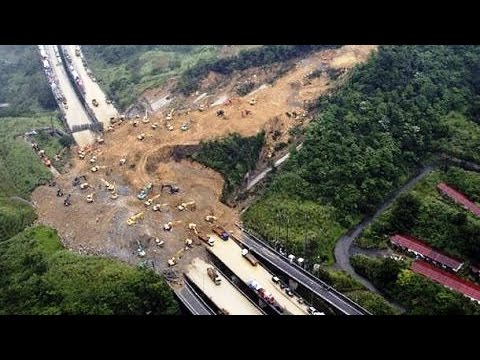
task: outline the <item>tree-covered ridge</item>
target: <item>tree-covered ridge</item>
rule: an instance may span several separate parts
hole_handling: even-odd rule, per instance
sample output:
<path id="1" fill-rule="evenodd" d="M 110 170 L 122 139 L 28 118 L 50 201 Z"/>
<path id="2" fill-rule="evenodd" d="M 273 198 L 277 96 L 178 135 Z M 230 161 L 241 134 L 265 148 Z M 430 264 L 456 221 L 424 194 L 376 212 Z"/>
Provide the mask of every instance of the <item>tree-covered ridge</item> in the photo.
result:
<path id="1" fill-rule="evenodd" d="M 11 105 L 0 108 L 0 117 L 5 116 L 32 116 L 38 112 L 54 110 L 57 106 L 47 80 L 43 72 L 40 56 L 35 45 L 0 45 L 0 103 L 7 103 Z"/>
<path id="2" fill-rule="evenodd" d="M 326 48 L 334 48 L 339 46 L 333 45 L 266 45 L 258 48 L 241 51 L 238 55 L 227 58 L 221 58 L 219 59 L 213 58 L 200 61 L 182 74 L 178 83 L 177 89 L 184 94 L 188 95 L 199 88 L 201 80 L 207 76 L 210 71 L 222 74 L 229 74 L 236 70 L 240 71 L 253 67 L 268 65 L 278 62 L 286 61 Z"/>
<path id="3" fill-rule="evenodd" d="M 67 315 L 82 314 L 109 315 L 142 315 L 179 314 L 179 309 L 171 291 L 165 282 L 151 270 L 136 268 L 108 259 L 90 256 L 80 256 L 63 249 L 55 231 L 42 225 L 25 230 L 14 237 L 0 244 L 0 314 L 63 314 Z"/>
<path id="4" fill-rule="evenodd" d="M 297 187 L 300 198 L 319 201 L 334 206 L 339 221 L 349 225 L 352 214 L 372 212 L 389 192 L 400 185 L 411 172 L 421 164 L 427 154 L 437 151 L 439 140 L 449 138 L 449 128 L 441 121 L 451 110 L 477 119 L 476 110 L 473 106 L 479 98 L 477 85 L 474 80 L 480 61 L 480 47 L 470 46 L 382 46 L 377 53 L 365 64 L 355 69 L 348 82 L 333 96 L 321 99 L 319 116 L 308 132 L 302 150 L 294 155 L 287 165 L 286 171 L 295 175 L 293 180 L 305 186 Z"/>

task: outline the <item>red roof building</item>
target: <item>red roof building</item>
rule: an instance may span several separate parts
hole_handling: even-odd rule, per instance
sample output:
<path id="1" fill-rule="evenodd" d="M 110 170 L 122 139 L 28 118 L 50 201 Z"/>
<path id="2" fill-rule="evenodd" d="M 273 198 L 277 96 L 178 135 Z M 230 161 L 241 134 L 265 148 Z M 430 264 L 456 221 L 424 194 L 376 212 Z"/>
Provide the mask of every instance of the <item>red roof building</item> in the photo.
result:
<path id="1" fill-rule="evenodd" d="M 463 262 L 441 253 L 432 248 L 426 244 L 412 237 L 396 234 L 398 235 L 391 236 L 390 240 L 392 244 L 401 248 L 405 250 L 413 253 L 417 256 L 424 258 L 431 261 L 435 264 L 439 264 L 444 267 L 447 267 L 456 272 L 463 266 Z"/>
<path id="2" fill-rule="evenodd" d="M 421 260 L 416 260 L 412 265 L 411 269 L 416 273 L 420 274 L 452 290 L 463 294 L 471 299 L 480 303 L 480 286 L 476 284 L 463 279 L 453 274 L 449 273 Z"/>
<path id="3" fill-rule="evenodd" d="M 447 196 L 449 197 L 457 203 L 462 205 L 466 209 L 470 211 L 475 215 L 480 217 L 480 207 L 478 206 L 464 195 L 446 184 L 442 182 L 437 185 L 437 189 Z"/>

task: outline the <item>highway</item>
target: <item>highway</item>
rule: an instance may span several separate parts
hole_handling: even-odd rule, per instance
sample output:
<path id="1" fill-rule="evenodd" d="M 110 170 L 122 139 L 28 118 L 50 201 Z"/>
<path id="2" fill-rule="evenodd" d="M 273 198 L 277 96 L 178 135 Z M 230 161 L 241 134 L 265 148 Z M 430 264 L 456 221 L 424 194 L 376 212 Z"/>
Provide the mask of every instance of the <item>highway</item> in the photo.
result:
<path id="1" fill-rule="evenodd" d="M 249 261 L 242 256 L 241 251 L 241 247 L 233 240 L 223 241 L 218 236 L 208 234 L 215 239 L 215 243 L 213 247 L 206 248 L 235 274 L 240 280 L 247 284 L 249 281 L 254 280 L 261 284 L 261 287 L 273 295 L 276 300 L 289 314 L 296 315 L 308 315 L 307 305 L 298 303 L 298 298 L 290 297 L 277 285 L 272 282 L 272 274 L 260 264 L 256 266 L 252 266 Z"/>
<path id="2" fill-rule="evenodd" d="M 175 292 L 177 296 L 187 308 L 193 315 L 215 315 L 214 311 L 207 306 L 199 297 L 194 290 L 186 281 L 185 284 L 180 290 L 176 290 Z"/>
<path id="3" fill-rule="evenodd" d="M 370 315 L 370 313 L 325 283 L 299 267 L 295 265 L 290 264 L 288 260 L 274 250 L 257 239 L 254 236 L 243 231 L 243 235 L 241 241 L 246 247 L 251 249 L 258 256 L 272 265 L 281 270 L 291 278 L 311 291 L 321 298 L 326 302 L 344 314 L 349 315 Z"/>
<path id="4" fill-rule="evenodd" d="M 83 64 L 82 57 L 75 55 L 75 45 L 65 45 L 64 47 L 72 60 L 72 65 L 79 75 L 85 87 L 85 99 L 93 111 L 97 119 L 105 125 L 105 128 L 109 126 L 111 117 L 117 117 L 118 113 L 113 104 L 107 104 L 105 95 L 98 83 L 93 81 L 91 77 L 88 75 L 87 70 Z M 93 106 L 92 102 L 93 98 L 97 100 L 99 104 L 98 107 Z"/>
<path id="5" fill-rule="evenodd" d="M 207 263 L 199 258 L 195 258 L 188 267 L 188 271 L 185 275 L 190 280 L 209 298 L 219 308 L 227 311 L 229 315 L 262 315 L 260 309 L 235 287 L 221 273 L 217 273 L 221 281 L 220 285 L 216 285 L 208 275 L 207 268 L 214 266 Z"/>
<path id="6" fill-rule="evenodd" d="M 54 50 L 54 45 L 44 45 L 47 56 L 55 78 L 58 82 L 58 86 L 66 99 L 68 108 L 63 108 L 67 123 L 71 130 L 74 125 L 90 124 L 90 120 L 82 104 L 78 98 L 68 77 L 65 69 L 63 63 L 58 63 Z M 83 131 L 71 134 L 80 147 L 94 142 L 94 134 L 89 130 Z"/>

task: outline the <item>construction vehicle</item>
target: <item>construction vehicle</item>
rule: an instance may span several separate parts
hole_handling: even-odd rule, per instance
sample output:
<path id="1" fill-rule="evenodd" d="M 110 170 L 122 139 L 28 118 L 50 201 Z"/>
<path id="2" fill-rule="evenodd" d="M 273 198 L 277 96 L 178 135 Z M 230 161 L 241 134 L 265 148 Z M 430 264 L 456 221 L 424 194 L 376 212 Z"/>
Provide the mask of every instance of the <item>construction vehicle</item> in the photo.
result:
<path id="1" fill-rule="evenodd" d="M 56 182 L 52 180 L 49 180 L 48 182 L 48 186 L 51 187 L 52 187 L 56 186 Z"/>
<path id="2" fill-rule="evenodd" d="M 166 203 L 162 204 L 155 204 L 152 208 L 153 211 L 162 211 L 162 207 L 168 206 L 168 204 Z"/>
<path id="3" fill-rule="evenodd" d="M 77 44 L 75 47 L 75 55 L 79 57 L 80 57 L 80 48 Z"/>
<path id="4" fill-rule="evenodd" d="M 145 200 L 145 199 L 150 193 L 152 191 L 153 185 L 152 183 L 149 183 L 143 187 L 140 192 L 137 196 L 138 199 L 141 200 Z"/>
<path id="5" fill-rule="evenodd" d="M 228 232 L 220 226 L 216 225 L 218 226 L 213 227 L 213 232 L 217 234 L 222 240 L 226 241 L 228 240 L 230 236 Z"/>
<path id="6" fill-rule="evenodd" d="M 151 121 L 147 118 L 145 118 L 142 120 L 142 124 L 143 122 L 145 124 L 150 122 Z"/>
<path id="7" fill-rule="evenodd" d="M 156 246 L 161 247 L 165 246 L 164 245 L 164 241 L 157 238 L 155 238 L 155 242 Z"/>
<path id="8" fill-rule="evenodd" d="M 253 266 L 257 266 L 258 262 L 258 260 L 246 249 L 242 249 L 242 256 L 248 260 L 252 265 Z"/>
<path id="9" fill-rule="evenodd" d="M 145 139 L 145 133 L 142 133 L 138 135 L 137 138 L 140 142 L 141 141 Z"/>
<path id="10" fill-rule="evenodd" d="M 163 228 L 165 232 L 166 231 L 172 231 L 172 229 L 173 223 L 171 222 L 167 222 L 169 223 L 164 224 Z"/>
<path id="11" fill-rule="evenodd" d="M 255 105 L 257 101 L 256 98 L 252 98 L 249 100 L 249 104 L 253 106 L 254 105 Z"/>
<path id="12" fill-rule="evenodd" d="M 143 211 L 132 216 L 127 219 L 127 224 L 130 225 L 136 224 L 138 221 L 139 220 L 143 218 L 144 214 Z"/>
<path id="13" fill-rule="evenodd" d="M 172 126 L 169 122 L 168 124 L 167 122 L 166 127 L 168 131 L 173 131 L 174 129 L 173 124 Z"/>
<path id="14" fill-rule="evenodd" d="M 93 199 L 94 193 L 90 193 L 92 194 L 87 195 L 87 198 L 86 196 L 87 203 L 91 203 L 95 200 Z"/>
<path id="15" fill-rule="evenodd" d="M 193 230 L 196 235 L 198 235 L 197 226 L 195 223 L 189 223 L 188 226 L 189 230 Z"/>
<path id="16" fill-rule="evenodd" d="M 213 215 L 208 215 L 205 217 L 205 221 L 210 222 L 208 223 L 212 223 L 217 220 L 217 217 Z"/>
<path id="17" fill-rule="evenodd" d="M 219 117 L 224 117 L 226 116 L 226 112 L 222 109 L 216 111 L 216 116 Z"/>
<path id="18" fill-rule="evenodd" d="M 150 207 L 148 206 L 152 205 L 153 201 L 155 200 L 161 196 L 161 194 L 157 194 L 157 195 L 151 198 L 150 198 L 144 202 L 144 204 L 146 207 Z"/>
<path id="19" fill-rule="evenodd" d="M 203 112 L 205 109 L 205 105 L 201 104 L 198 109 L 198 111 Z"/>
<path id="20" fill-rule="evenodd" d="M 88 182 L 87 182 L 80 184 L 80 189 L 84 190 L 85 189 L 89 188 L 89 186 Z"/>
<path id="21" fill-rule="evenodd" d="M 167 262 L 169 266 L 173 266 L 177 264 L 175 257 L 171 257 L 173 258 L 167 260 Z"/>
<path id="22" fill-rule="evenodd" d="M 207 235 L 201 234 L 203 233 L 198 232 L 197 235 L 198 239 L 204 242 L 210 246 L 214 246 L 215 240 L 211 237 Z"/>
<path id="23" fill-rule="evenodd" d="M 183 131 L 187 131 L 189 128 L 188 124 L 187 123 L 183 123 L 180 129 Z"/>
<path id="24" fill-rule="evenodd" d="M 138 120 L 134 120 L 132 123 L 133 127 L 137 127 L 139 122 Z"/>
<path id="25" fill-rule="evenodd" d="M 122 158 L 121 158 L 119 162 L 120 166 L 125 165 L 127 161 L 128 160 L 124 157 Z"/>
<path id="26" fill-rule="evenodd" d="M 180 189 L 179 188 L 179 187 L 173 184 L 164 184 L 161 186 L 161 190 L 162 192 L 164 188 L 168 188 L 169 189 L 169 193 L 172 194 L 178 193 Z"/>
<path id="27" fill-rule="evenodd" d="M 52 166 L 51 165 L 51 162 L 49 158 L 47 157 L 46 156 L 43 160 L 44 165 L 48 167 Z"/>
<path id="28" fill-rule="evenodd" d="M 86 154 L 84 153 L 86 152 L 80 151 L 79 150 L 78 155 L 79 159 L 83 160 L 84 159 Z"/>
<path id="29" fill-rule="evenodd" d="M 157 123 L 153 123 L 151 126 L 152 129 L 154 130 L 158 128 L 158 124 Z"/>
<path id="30" fill-rule="evenodd" d="M 93 157 L 89 160 L 91 164 L 93 164 L 97 161 L 97 157 L 95 156 L 91 156 Z"/>
<path id="31" fill-rule="evenodd" d="M 187 238 L 185 242 L 185 244 L 187 248 L 191 248 L 193 245 L 193 240 L 192 240 L 188 238 Z"/>
<path id="32" fill-rule="evenodd" d="M 207 269 L 207 273 L 210 278 L 215 284 L 216 285 L 220 285 L 221 283 L 221 278 L 216 270 L 212 267 L 208 267 Z"/>
<path id="33" fill-rule="evenodd" d="M 98 101 L 96 99 L 92 99 L 92 102 L 93 106 L 98 107 L 99 105 Z"/>
<path id="34" fill-rule="evenodd" d="M 85 175 L 83 175 L 75 177 L 73 181 L 72 182 L 72 186 L 76 187 L 76 186 L 80 185 L 81 178 L 82 180 L 83 178 L 86 182 L 87 179 Z"/>
<path id="35" fill-rule="evenodd" d="M 96 139 L 97 143 L 102 144 L 104 144 L 104 138 L 100 137 L 99 137 Z"/>
<path id="36" fill-rule="evenodd" d="M 107 132 L 114 132 L 115 130 L 115 128 L 114 127 L 110 125 L 109 127 L 108 125 Z"/>
<path id="37" fill-rule="evenodd" d="M 196 207 L 195 201 L 188 201 L 190 202 L 182 203 L 176 207 L 178 208 L 177 209 L 181 211 L 188 210 L 195 211 Z"/>
<path id="38" fill-rule="evenodd" d="M 66 206 L 70 206 L 71 204 L 71 194 L 68 194 L 66 198 L 64 200 L 64 205 Z"/>
<path id="39" fill-rule="evenodd" d="M 57 197 L 63 197 L 64 195 L 63 191 L 61 191 L 63 190 L 59 188 L 57 191 Z"/>

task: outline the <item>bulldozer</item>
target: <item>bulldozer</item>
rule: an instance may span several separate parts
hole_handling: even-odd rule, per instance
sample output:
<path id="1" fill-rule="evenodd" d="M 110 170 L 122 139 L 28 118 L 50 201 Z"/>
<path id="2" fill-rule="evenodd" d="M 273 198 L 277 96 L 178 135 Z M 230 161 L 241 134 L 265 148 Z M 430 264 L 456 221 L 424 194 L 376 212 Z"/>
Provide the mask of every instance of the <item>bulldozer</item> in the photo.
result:
<path id="1" fill-rule="evenodd" d="M 195 201 L 188 201 L 190 202 L 182 203 L 176 207 L 178 208 L 177 209 L 181 211 L 188 210 L 194 211 L 196 210 L 196 206 Z"/>
<path id="2" fill-rule="evenodd" d="M 205 217 L 205 221 L 208 221 L 206 222 L 212 223 L 217 220 L 217 217 L 212 215 L 208 215 Z"/>
<path id="3" fill-rule="evenodd" d="M 172 194 L 178 193 L 180 189 L 179 188 L 179 187 L 173 184 L 164 184 L 161 186 L 161 190 L 162 192 L 164 188 L 168 188 L 169 189 L 169 193 Z"/>
<path id="4" fill-rule="evenodd" d="M 138 221 L 139 220 L 143 218 L 144 214 L 143 211 L 132 216 L 127 219 L 127 224 L 130 226 L 137 223 Z"/>
<path id="5" fill-rule="evenodd" d="M 140 192 L 137 196 L 138 199 L 141 200 L 145 200 L 145 199 L 149 194 L 152 191 L 153 185 L 152 183 L 149 183 L 143 187 Z"/>

